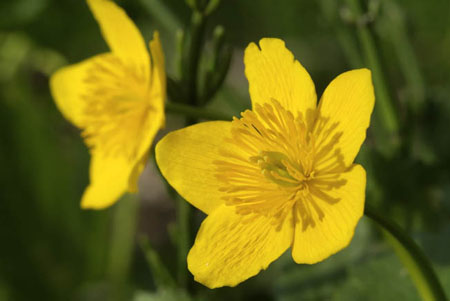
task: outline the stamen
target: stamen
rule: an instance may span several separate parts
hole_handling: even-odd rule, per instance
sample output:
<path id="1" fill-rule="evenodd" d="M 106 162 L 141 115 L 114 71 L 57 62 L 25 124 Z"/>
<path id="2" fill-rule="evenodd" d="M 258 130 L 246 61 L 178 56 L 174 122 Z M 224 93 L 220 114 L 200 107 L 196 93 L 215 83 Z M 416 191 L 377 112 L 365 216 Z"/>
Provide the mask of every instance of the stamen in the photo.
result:
<path id="1" fill-rule="evenodd" d="M 153 109 L 149 100 L 157 95 L 149 95 L 148 83 L 143 76 L 143 71 L 133 66 L 126 65 L 118 58 L 112 55 L 104 55 L 97 58 L 92 67 L 86 75 L 85 81 L 89 90 L 81 97 L 85 100 L 84 107 L 82 125 L 83 130 L 82 134 L 87 145 L 93 150 L 99 150 L 109 156 L 124 155 L 130 158 L 135 157 L 137 150 L 137 141 L 141 141 L 143 133 L 142 129 L 148 121 L 148 115 Z"/>
<path id="2" fill-rule="evenodd" d="M 231 138 L 226 141 L 232 144 L 233 148 L 228 148 L 221 151 L 222 158 L 213 162 L 216 166 L 216 177 L 223 185 L 220 190 L 227 194 L 223 197 L 226 204 L 230 206 L 235 206 L 236 212 L 251 220 L 252 213 L 272 217 L 274 223 L 278 223 L 289 214 L 290 210 L 294 210 L 294 216 L 302 220 L 302 226 L 304 230 L 315 225 L 324 218 L 325 214 L 321 206 L 332 203 L 334 199 L 320 190 L 332 189 L 340 184 L 336 174 L 330 176 L 320 172 L 335 170 L 340 167 L 340 162 L 336 158 L 334 147 L 340 136 L 334 130 L 336 126 L 330 126 L 328 120 L 320 119 L 314 127 L 308 127 L 302 114 L 298 112 L 294 113 L 284 109 L 278 101 L 273 100 L 269 103 L 256 104 L 253 111 L 248 110 L 242 113 L 240 118 L 234 118 L 232 122 Z M 316 197 L 325 198 L 325 203 L 316 201 Z M 235 147 L 239 147 L 239 152 L 233 151 Z"/>

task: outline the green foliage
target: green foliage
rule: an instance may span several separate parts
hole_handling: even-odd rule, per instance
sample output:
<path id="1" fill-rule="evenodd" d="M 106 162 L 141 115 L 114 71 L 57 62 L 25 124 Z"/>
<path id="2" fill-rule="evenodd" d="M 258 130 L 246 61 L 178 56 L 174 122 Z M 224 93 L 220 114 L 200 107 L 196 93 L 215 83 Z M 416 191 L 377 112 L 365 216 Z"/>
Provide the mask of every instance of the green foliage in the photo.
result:
<path id="1" fill-rule="evenodd" d="M 174 247 L 167 230 L 174 224 L 174 205 L 167 195 L 155 188 L 162 185 L 152 171 L 142 177 L 141 201 L 136 224 L 129 220 L 125 229 L 117 229 L 118 207 L 96 212 L 80 210 L 80 197 L 88 182 L 88 152 L 75 128 L 65 121 L 54 105 L 48 86 L 49 75 L 62 65 L 77 62 L 107 49 L 96 24 L 84 1 L 20 0 L 0 3 L 0 186 L 0 300 L 107 300 L 133 297 L 134 301 L 161 300 L 354 300 L 420 300 L 409 275 L 382 236 L 364 220 L 358 226 L 355 238 L 347 249 L 314 266 L 295 265 L 288 252 L 265 271 L 235 288 L 223 288 L 211 291 L 195 283 L 188 274 L 185 291 L 172 288 L 177 271 Z M 124 7 L 148 40 L 155 28 L 161 32 L 169 74 L 169 99 L 190 104 L 192 95 L 201 100 L 201 105 L 225 115 L 234 115 L 249 107 L 248 88 L 243 72 L 242 51 L 249 42 L 268 36 L 283 38 L 314 79 L 319 96 L 329 81 L 344 70 L 373 65 L 384 82 L 381 94 L 390 103 L 394 127 L 385 125 L 384 113 L 373 119 L 367 141 L 358 159 L 366 167 L 368 176 L 367 201 L 412 234 L 434 265 L 446 290 L 450 295 L 450 136 L 447 131 L 450 120 L 450 59 L 450 43 L 449 2 L 444 0 L 424 1 L 343 1 L 268 1 L 220 1 L 193 1 L 131 0 L 117 2 Z M 147 236 L 152 244 L 142 250 L 135 239 L 135 232 Z M 168 115 L 167 128 L 175 129 L 184 123 L 182 119 Z M 204 216 L 193 215 L 193 228 L 197 229 Z M 126 294 L 116 297 L 118 281 Z M 193 79 L 197 88 L 192 92 L 187 83 Z M 128 230 L 129 235 L 120 235 L 120 230 Z M 194 57 L 199 46 L 201 57 Z M 192 15 L 193 6 L 199 15 Z"/>

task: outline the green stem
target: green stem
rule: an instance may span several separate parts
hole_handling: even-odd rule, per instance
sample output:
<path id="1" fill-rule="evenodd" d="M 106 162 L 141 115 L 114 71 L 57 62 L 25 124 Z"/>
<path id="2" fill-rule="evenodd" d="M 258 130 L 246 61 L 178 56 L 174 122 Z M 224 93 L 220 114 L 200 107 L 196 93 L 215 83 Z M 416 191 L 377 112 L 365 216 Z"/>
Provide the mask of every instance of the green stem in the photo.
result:
<path id="1" fill-rule="evenodd" d="M 187 286 L 188 275 L 187 272 L 187 257 L 191 243 L 190 227 L 190 222 L 192 213 L 192 209 L 189 203 L 182 198 L 177 196 L 176 200 L 177 214 L 177 237 L 177 248 L 178 246 L 177 255 L 177 272 L 178 282 L 181 287 L 186 288 Z"/>
<path id="2" fill-rule="evenodd" d="M 167 2 L 162 0 L 140 0 L 141 5 L 144 7 L 154 20 L 155 20 L 160 24 L 162 28 L 167 30 L 167 32 L 172 33 L 176 32 L 181 26 L 181 25 L 177 18 L 167 6 Z"/>
<path id="3" fill-rule="evenodd" d="M 175 281 L 167 268 L 162 261 L 158 253 L 152 246 L 149 240 L 145 235 L 141 235 L 138 240 L 142 250 L 144 254 L 150 269 L 152 272 L 153 279 L 158 289 L 168 289 L 166 288 L 172 289 L 176 288 Z"/>
<path id="4" fill-rule="evenodd" d="M 189 47 L 187 55 L 187 61 L 183 62 L 187 65 L 187 71 L 183 74 L 184 76 L 183 80 L 187 83 L 187 98 L 189 104 L 198 106 L 203 104 L 198 103 L 200 99 L 198 93 L 198 86 L 199 68 L 200 56 L 202 51 L 204 39 L 205 25 L 206 18 L 202 13 L 194 10 L 193 12 L 190 31 L 190 40 Z"/>
<path id="5" fill-rule="evenodd" d="M 419 112 L 423 106 L 425 101 L 425 85 L 413 47 L 407 33 L 406 25 L 402 11 L 397 1 L 387 0 L 383 2 L 385 9 L 385 13 L 387 17 L 386 31 L 397 55 L 400 69 L 403 74 L 409 92 L 408 97 L 408 103 L 415 113 Z"/>
<path id="6" fill-rule="evenodd" d="M 358 26 L 357 33 L 363 49 L 364 51 L 367 63 L 372 72 L 376 96 L 377 94 L 377 104 L 386 127 L 389 132 L 394 135 L 398 132 L 399 127 L 398 122 L 386 84 L 378 58 L 374 41 L 372 36 L 368 28 L 364 26 Z"/>
<path id="7" fill-rule="evenodd" d="M 377 53 L 375 42 L 371 32 L 366 24 L 361 21 L 363 16 L 361 8 L 358 0 L 347 0 L 346 2 L 351 10 L 356 22 L 356 33 L 363 52 L 366 63 L 372 72 L 377 104 L 378 118 L 382 121 L 381 124 L 392 137 L 397 138 L 399 127 L 399 123 L 396 112 L 393 105 L 393 102 L 390 96 L 379 59 Z"/>
<path id="8" fill-rule="evenodd" d="M 204 40 L 206 18 L 203 13 L 194 8 L 193 9 L 190 26 L 188 35 L 183 37 L 189 39 L 187 45 L 187 51 L 181 54 L 183 66 L 181 66 L 182 72 L 182 83 L 186 85 L 187 98 L 182 101 L 192 106 L 199 106 L 203 105 L 198 93 L 199 87 L 199 66 Z M 177 201 L 177 252 L 177 279 L 180 287 L 186 288 L 188 279 L 187 266 L 187 256 L 189 248 L 191 244 L 191 223 L 192 209 L 191 205 L 178 196 Z M 185 105 L 169 103 L 166 106 L 166 110 L 176 113 L 181 113 L 187 117 L 186 121 L 186 125 L 195 124 L 198 118 L 202 118 L 195 109 Z"/>
<path id="9" fill-rule="evenodd" d="M 221 120 L 230 121 L 232 120 L 232 116 L 219 112 L 211 111 L 207 109 L 202 108 L 198 108 L 191 106 L 178 103 L 168 102 L 165 106 L 166 112 L 176 114 L 182 115 L 191 119 Z"/>
<path id="10" fill-rule="evenodd" d="M 126 195 L 115 205 L 112 218 L 112 233 L 110 245 L 110 251 L 108 260 L 107 273 L 113 287 L 112 292 L 113 296 L 112 300 L 127 300 L 126 291 L 126 287 L 135 240 L 136 220 L 139 202 L 136 196 L 130 195 Z"/>
<path id="11" fill-rule="evenodd" d="M 335 32 L 336 39 L 337 39 L 342 49 L 344 55 L 352 68 L 360 68 L 364 66 L 362 57 L 358 48 L 357 42 L 351 31 L 349 27 L 344 25 L 339 18 L 339 11 L 338 2 L 334 0 L 320 0 L 319 3 L 321 10 L 322 14 Z"/>
<path id="12" fill-rule="evenodd" d="M 421 296 L 425 300 L 447 300 L 444 290 L 438 279 L 432 266 L 428 259 L 411 237 L 406 233 L 397 225 L 385 217 L 376 212 L 373 208 L 366 204 L 365 215 L 377 223 L 383 230 L 389 241 L 393 246 L 395 251 L 404 265 L 408 270 L 415 285 Z"/>
<path id="13" fill-rule="evenodd" d="M 153 148 L 152 153 L 154 162 L 162 181 L 164 182 L 167 192 L 176 203 L 176 215 L 177 213 L 176 224 L 175 239 L 173 240 L 176 244 L 177 248 L 177 266 L 176 277 L 179 288 L 187 288 L 188 273 L 187 272 L 187 256 L 189 248 L 191 244 L 190 229 L 190 218 L 192 210 L 190 204 L 177 194 L 177 193 L 167 181 L 162 174 L 156 162 L 155 153 Z M 161 270 L 162 264 L 158 264 L 155 268 L 155 262 L 157 254 L 153 251 L 154 255 L 146 253 L 147 259 L 155 276 L 160 278 L 167 279 L 171 278 L 170 274 L 165 272 L 164 271 L 161 277 Z M 157 280 L 162 284 L 171 284 L 176 282 L 171 280 L 162 282 L 162 279 Z M 145 241 L 141 241 L 141 245 L 148 250 L 149 244 L 145 244 Z M 190 109 L 194 110 L 196 109 L 192 108 Z"/>

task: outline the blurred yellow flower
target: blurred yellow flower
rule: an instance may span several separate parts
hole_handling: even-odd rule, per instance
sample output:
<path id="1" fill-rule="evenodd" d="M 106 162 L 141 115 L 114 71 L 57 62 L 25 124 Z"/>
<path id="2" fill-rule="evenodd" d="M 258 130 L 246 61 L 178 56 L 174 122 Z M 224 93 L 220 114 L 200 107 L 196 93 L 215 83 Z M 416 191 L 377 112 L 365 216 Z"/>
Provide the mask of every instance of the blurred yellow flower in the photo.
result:
<path id="1" fill-rule="evenodd" d="M 353 70 L 340 75 L 328 85 L 317 107 L 315 87 L 308 73 L 286 48 L 283 40 L 266 38 L 260 41 L 260 48 L 253 42 L 246 48 L 244 62 L 253 109 L 245 111 L 231 122 L 218 121 L 201 123 L 170 133 L 157 144 L 156 151 L 157 162 L 165 178 L 185 199 L 208 215 L 203 222 L 188 256 L 188 267 L 198 281 L 211 288 L 236 285 L 264 269 L 291 246 L 294 262 L 313 264 L 325 259 L 348 245 L 364 209 L 366 176 L 363 168 L 353 162 L 365 138 L 374 104 L 374 95 L 370 71 L 366 69 Z"/>
<path id="2" fill-rule="evenodd" d="M 64 116 L 82 131 L 82 135 L 90 149 L 91 156 L 90 171 L 90 183 L 83 195 L 81 203 L 82 208 L 100 209 L 111 205 L 126 191 L 133 192 L 137 191 L 137 180 L 146 163 L 150 146 L 156 133 L 164 124 L 165 75 L 164 66 L 164 58 L 158 33 L 154 32 L 154 38 L 150 43 L 151 58 L 140 32 L 123 10 L 111 1 L 105 0 L 87 0 L 88 4 L 100 26 L 102 34 L 112 52 L 100 54 L 77 64 L 62 68 L 52 75 L 50 82 L 51 91 L 57 106 Z"/>

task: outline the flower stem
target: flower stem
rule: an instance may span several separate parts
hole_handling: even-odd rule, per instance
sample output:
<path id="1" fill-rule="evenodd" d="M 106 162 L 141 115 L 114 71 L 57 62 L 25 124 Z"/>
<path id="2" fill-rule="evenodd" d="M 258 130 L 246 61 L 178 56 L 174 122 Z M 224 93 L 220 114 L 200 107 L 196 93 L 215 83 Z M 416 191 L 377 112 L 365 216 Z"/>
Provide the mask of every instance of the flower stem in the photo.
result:
<path id="1" fill-rule="evenodd" d="M 339 17 L 339 11 L 338 2 L 334 0 L 320 0 L 319 3 L 323 17 L 326 19 L 329 24 L 330 28 L 334 30 L 336 38 L 341 46 L 343 53 L 346 59 L 349 63 L 352 68 L 360 68 L 364 66 L 362 57 L 358 48 L 358 44 L 351 30 L 351 28 L 342 23 Z"/>
<path id="2" fill-rule="evenodd" d="M 177 214 L 177 248 L 178 246 L 177 255 L 177 274 L 179 286 L 186 289 L 188 277 L 187 270 L 187 257 L 189 249 L 191 242 L 190 219 L 191 221 L 192 209 L 189 203 L 182 198 L 177 196 L 176 200 Z"/>
<path id="3" fill-rule="evenodd" d="M 383 4 L 387 20 L 385 26 L 389 41 L 392 45 L 397 56 L 400 70 L 405 80 L 406 88 L 407 86 L 409 92 L 407 97 L 409 106 L 415 113 L 419 113 L 425 102 L 425 84 L 413 46 L 408 36 L 407 28 L 404 14 L 398 2 L 393 0 L 385 0 Z"/>
<path id="4" fill-rule="evenodd" d="M 108 260 L 107 273 L 112 285 L 112 290 L 113 300 L 125 300 L 129 298 L 126 295 L 126 287 L 135 241 L 136 219 L 139 205 L 138 198 L 135 196 L 127 194 L 113 207 L 112 226 L 112 235 L 110 239 L 110 251 Z"/>
<path id="5" fill-rule="evenodd" d="M 175 289 L 176 287 L 175 281 L 167 268 L 162 261 L 158 253 L 152 246 L 149 240 L 145 235 L 141 235 L 138 239 L 139 244 L 144 254 L 152 274 L 155 284 L 158 289 Z"/>
<path id="6" fill-rule="evenodd" d="M 375 113 L 380 121 L 380 124 L 390 137 L 392 140 L 392 152 L 396 147 L 400 125 L 399 124 L 399 120 L 385 79 L 374 38 L 371 31 L 368 26 L 367 21 L 365 21 L 359 0 L 345 0 L 351 12 L 356 26 L 356 32 L 357 38 L 361 47 L 365 62 L 367 66 L 372 72 L 377 105 L 376 104 Z"/>
<path id="7" fill-rule="evenodd" d="M 423 300 L 447 300 L 444 290 L 429 260 L 410 236 L 395 223 L 378 213 L 370 206 L 366 203 L 365 215 L 377 223 L 377 225 L 381 227 L 388 241 L 393 247 L 395 251 L 404 265 L 408 270 L 415 285 Z"/>
<path id="8" fill-rule="evenodd" d="M 192 15 L 191 26 L 189 33 L 190 41 L 187 54 L 187 59 L 184 63 L 187 65 L 187 69 L 183 77 L 187 85 L 187 99 L 189 104 L 199 106 L 203 104 L 199 103 L 200 100 L 198 90 L 199 66 L 202 49 L 203 47 L 206 18 L 201 12 L 194 10 Z"/>
<path id="9" fill-rule="evenodd" d="M 232 121 L 232 116 L 221 112 L 209 111 L 211 110 L 191 106 L 178 103 L 168 102 L 165 106 L 166 112 L 175 114 L 179 114 L 192 119 L 220 120 Z"/>
<path id="10" fill-rule="evenodd" d="M 396 134 L 398 132 L 399 128 L 397 117 L 387 87 L 381 68 L 381 66 L 377 55 L 375 43 L 372 36 L 367 27 L 359 25 L 357 29 L 358 37 L 362 45 L 368 66 L 372 70 L 375 89 L 377 96 L 378 107 L 380 108 L 380 115 L 383 116 L 387 130 L 392 134 Z"/>
<path id="11" fill-rule="evenodd" d="M 186 53 L 182 53 L 182 82 L 186 84 L 187 98 L 187 104 L 198 107 L 203 105 L 199 96 L 199 69 L 201 54 L 203 49 L 206 24 L 206 16 L 195 8 L 193 7 L 189 31 L 187 36 L 189 41 Z M 190 204 L 180 197 L 176 198 L 177 206 L 177 245 L 178 249 L 177 266 L 177 279 L 180 287 L 187 288 L 188 283 L 187 262 L 187 255 L 192 242 L 191 235 L 191 220 L 193 208 Z M 181 112 L 187 117 L 186 121 L 186 125 L 195 124 L 200 116 L 194 116 L 196 111 L 195 109 L 185 105 L 179 104 L 169 104 L 165 105 L 167 111 L 173 110 L 175 112 Z"/>
<path id="12" fill-rule="evenodd" d="M 141 6 L 151 15 L 152 19 L 157 21 L 159 26 L 160 26 L 168 32 L 173 33 L 177 31 L 181 26 L 180 22 L 172 12 L 167 5 L 166 1 L 162 0 L 140 0 Z"/>

